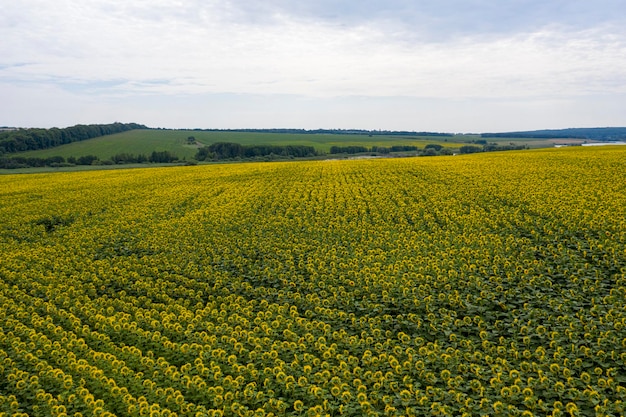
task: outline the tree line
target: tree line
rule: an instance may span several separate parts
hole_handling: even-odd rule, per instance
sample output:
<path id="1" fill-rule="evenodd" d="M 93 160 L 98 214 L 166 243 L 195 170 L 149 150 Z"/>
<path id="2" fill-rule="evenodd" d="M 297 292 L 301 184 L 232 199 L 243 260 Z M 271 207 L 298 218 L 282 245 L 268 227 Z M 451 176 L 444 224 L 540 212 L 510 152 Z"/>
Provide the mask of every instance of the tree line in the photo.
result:
<path id="1" fill-rule="evenodd" d="M 352 154 L 368 152 L 386 153 L 395 152 L 399 152 L 416 151 L 419 149 L 417 146 L 407 145 L 394 145 L 389 147 L 377 146 L 368 147 L 359 145 L 351 145 L 347 146 L 331 146 L 330 151 L 331 154 L 339 154 L 343 153 Z"/>
<path id="2" fill-rule="evenodd" d="M 527 146 L 523 145 L 499 145 L 495 143 L 486 143 L 481 146 L 473 145 L 464 145 L 459 148 L 459 154 L 466 154 L 482 152 L 505 151 L 516 150 L 520 150 L 527 149 Z"/>
<path id="3" fill-rule="evenodd" d="M 302 145 L 288 145 L 284 146 L 272 145 L 244 145 L 236 143 L 224 142 L 219 142 L 200 148 L 194 158 L 199 161 L 216 160 L 243 158 L 251 158 L 272 156 L 283 157 L 308 157 L 318 155 L 314 147 Z"/>
<path id="4" fill-rule="evenodd" d="M 176 155 L 169 151 L 154 151 L 148 155 L 142 154 L 120 153 L 115 155 L 108 159 L 101 159 L 95 155 L 86 155 L 78 157 L 71 156 L 67 158 L 60 156 L 46 157 L 48 158 L 15 156 L 7 157 L 0 157 L 0 169 L 12 169 L 34 167 L 66 167 L 80 165 L 108 165 L 121 164 L 144 163 L 169 163 L 178 161 L 179 159 Z"/>
<path id="5" fill-rule="evenodd" d="M 452 150 L 448 148 L 444 148 L 443 145 L 437 144 L 428 144 L 422 149 L 412 145 L 394 145 L 387 147 L 375 145 L 371 147 L 368 147 L 360 145 L 338 146 L 331 146 L 330 150 L 330 154 L 352 154 L 365 153 L 388 154 L 392 152 L 414 152 L 419 156 L 427 156 L 452 155 Z"/>
<path id="6" fill-rule="evenodd" d="M 529 131 L 508 132 L 496 133 L 483 133 L 480 137 L 487 138 L 524 138 L 547 139 L 563 138 L 578 139 L 585 139 L 607 141 L 621 140 L 626 139 L 626 127 L 604 127 L 602 128 L 577 128 L 555 129 L 549 129 Z"/>
<path id="7" fill-rule="evenodd" d="M 47 129 L 33 128 L 10 130 L 0 132 L 0 155 L 33 150 L 46 149 L 70 143 L 122 132 L 137 129 L 147 129 L 146 126 L 134 123 L 115 123 L 111 124 L 77 125 L 71 127 L 63 128 L 55 128 Z"/>

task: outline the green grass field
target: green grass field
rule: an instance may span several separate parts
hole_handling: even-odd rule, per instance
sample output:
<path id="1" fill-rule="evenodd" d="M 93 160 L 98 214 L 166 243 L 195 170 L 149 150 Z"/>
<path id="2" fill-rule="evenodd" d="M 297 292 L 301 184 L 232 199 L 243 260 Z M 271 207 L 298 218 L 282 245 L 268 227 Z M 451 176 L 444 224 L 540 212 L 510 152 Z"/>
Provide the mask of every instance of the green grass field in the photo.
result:
<path id="1" fill-rule="evenodd" d="M 269 145 L 298 145 L 313 146 L 317 151 L 328 152 L 331 146 L 346 146 L 355 145 L 372 146 L 411 145 L 422 147 L 430 143 L 439 143 L 445 146 L 458 147 L 478 137 L 471 136 L 437 137 L 395 136 L 379 136 L 335 134 L 305 134 L 242 132 L 208 131 L 174 130 L 134 130 L 126 132 L 73 143 L 49 149 L 25 152 L 17 155 L 21 156 L 45 158 L 55 156 L 62 156 L 66 158 L 71 156 L 78 157 L 86 155 L 95 155 L 102 159 L 107 159 L 116 154 L 122 153 L 143 154 L 149 155 L 153 151 L 169 151 L 175 154 L 180 158 L 192 159 L 196 153 L 198 146 L 207 145 L 218 142 L 232 142 L 244 145 L 260 144 Z M 190 135 L 196 138 L 198 145 L 189 145 L 187 139 Z"/>

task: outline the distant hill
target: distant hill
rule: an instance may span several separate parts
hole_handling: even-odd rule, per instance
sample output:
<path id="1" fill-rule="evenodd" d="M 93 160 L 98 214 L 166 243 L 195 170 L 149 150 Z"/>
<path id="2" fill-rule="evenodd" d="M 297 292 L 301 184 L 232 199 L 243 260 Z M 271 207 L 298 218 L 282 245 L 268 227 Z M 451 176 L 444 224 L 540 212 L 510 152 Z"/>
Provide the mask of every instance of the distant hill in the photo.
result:
<path id="1" fill-rule="evenodd" d="M 274 128 L 272 129 L 193 129 L 194 131 L 215 132 L 257 133 L 292 134 L 302 134 L 317 135 L 321 134 L 330 135 L 357 135 L 380 136 L 404 136 L 409 137 L 413 136 L 426 137 L 453 137 L 455 134 L 442 132 L 410 131 L 380 130 L 346 129 L 314 129 L 312 130 L 304 129 Z"/>
<path id="2" fill-rule="evenodd" d="M 312 158 L 335 153 L 350 154 L 357 149 L 373 153 L 426 152 L 430 154 L 448 153 L 478 138 L 478 135 L 454 135 L 441 133 L 419 132 L 337 130 L 248 129 L 244 130 L 186 129 L 139 128 L 58 145 L 16 152 L 0 152 L 0 168 L 9 169 L 31 167 L 60 167 L 80 165 L 100 165 L 160 162 L 177 160 L 181 163 L 219 159 L 225 155 L 213 148 L 219 144 L 228 144 L 229 149 L 239 149 L 233 157 L 261 160 L 287 159 L 304 156 L 302 151 Z M 30 132 L 42 136 L 44 129 L 34 129 Z M 21 129 L 10 133 L 23 133 L 28 129 Z M 27 141 L 21 140 L 22 147 L 28 145 Z"/>
<path id="3" fill-rule="evenodd" d="M 554 129 L 527 131 L 495 133 L 482 133 L 480 137 L 487 138 L 523 138 L 546 139 L 568 138 L 583 139 L 602 141 L 614 141 L 626 139 L 626 127 L 605 127 L 601 128 L 578 128 Z"/>
<path id="4" fill-rule="evenodd" d="M 229 158 L 271 160 L 282 157 L 303 157 L 301 150 L 306 150 L 305 155 L 319 157 L 326 154 L 348 155 L 355 153 L 374 153 L 379 154 L 407 152 L 420 155 L 484 152 L 547 147 L 562 143 L 581 144 L 585 142 L 616 141 L 626 139 L 626 127 L 582 128 L 475 134 L 457 134 L 430 132 L 345 129 L 184 129 L 149 128 L 135 123 L 115 123 L 103 125 L 78 125 L 61 129 L 57 128 L 45 129 L 0 127 L 0 168 L 45 167 L 60 167 L 80 165 L 103 165 L 178 161 L 182 163 Z"/>

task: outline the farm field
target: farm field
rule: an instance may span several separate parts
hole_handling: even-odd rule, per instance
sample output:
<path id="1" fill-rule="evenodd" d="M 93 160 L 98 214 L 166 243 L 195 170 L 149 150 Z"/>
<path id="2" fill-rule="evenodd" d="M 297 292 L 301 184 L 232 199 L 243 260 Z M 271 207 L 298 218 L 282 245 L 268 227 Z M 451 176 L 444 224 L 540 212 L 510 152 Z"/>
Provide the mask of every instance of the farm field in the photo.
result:
<path id="1" fill-rule="evenodd" d="M 424 158 L 256 163 L 0 176 L 0 416 L 417 416 L 440 415 L 495 416 L 620 416 L 626 411 L 626 148 L 605 146 L 549 149 Z"/>
<path id="2" fill-rule="evenodd" d="M 173 130 L 133 130 L 113 135 L 110 135 L 42 150 L 23 152 L 18 156 L 45 158 L 56 156 L 71 157 L 78 157 L 91 154 L 99 156 L 102 161 L 120 153 L 143 154 L 149 155 L 152 151 L 169 151 L 181 158 L 192 159 L 197 152 L 198 146 L 207 145 L 218 142 L 231 142 L 246 145 L 262 144 L 267 145 L 294 145 L 313 146 L 317 151 L 328 152 L 331 146 L 345 146 L 358 145 L 369 146 L 414 145 L 422 148 L 429 143 L 439 143 L 445 146 L 459 147 L 466 141 L 478 138 L 478 136 L 457 136 L 451 137 L 379 136 L 336 134 L 305 134 L 213 131 Z M 199 145 L 189 145 L 186 139 L 192 135 L 197 141 Z"/>

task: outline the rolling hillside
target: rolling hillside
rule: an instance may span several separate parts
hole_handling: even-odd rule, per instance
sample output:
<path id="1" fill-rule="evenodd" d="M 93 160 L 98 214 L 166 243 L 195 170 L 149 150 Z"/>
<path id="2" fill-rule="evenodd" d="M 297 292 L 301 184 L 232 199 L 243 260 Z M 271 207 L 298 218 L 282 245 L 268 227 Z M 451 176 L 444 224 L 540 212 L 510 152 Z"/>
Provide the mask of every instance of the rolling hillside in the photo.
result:
<path id="1" fill-rule="evenodd" d="M 223 131 L 161 130 L 140 129 L 101 137 L 42 150 L 23 152 L 16 155 L 28 157 L 45 158 L 56 156 L 69 157 L 78 157 L 91 154 L 96 155 L 101 159 L 107 159 L 119 153 L 149 154 L 153 151 L 169 151 L 181 158 L 192 159 L 199 147 L 218 142 L 232 142 L 244 145 L 260 144 L 267 145 L 296 145 L 313 146 L 317 151 L 328 152 L 332 146 L 364 145 L 369 146 L 412 145 L 423 147 L 430 143 L 441 143 L 445 145 L 457 147 L 465 142 L 473 140 L 477 136 L 461 136 L 447 137 L 380 135 L 370 136 L 366 134 L 357 134 L 353 135 L 341 134 L 274 133 Z M 195 137 L 196 144 L 189 144 L 188 137 Z"/>
<path id="2" fill-rule="evenodd" d="M 72 166 L 126 164 L 149 162 L 200 161 L 222 159 L 206 147 L 218 143 L 228 143 L 249 147 L 262 148 L 237 157 L 225 158 L 229 160 L 257 158 L 268 160 L 327 154 L 352 154 L 358 152 L 378 152 L 384 154 L 395 151 L 390 147 L 404 147 L 412 155 L 434 155 L 425 152 L 428 145 L 447 148 L 440 154 L 465 153 L 547 147 L 558 145 L 579 145 L 583 143 L 613 139 L 626 132 L 625 128 L 542 130 L 523 132 L 468 134 L 452 134 L 417 132 L 348 130 L 257 129 L 237 130 L 187 130 L 149 129 L 142 125 L 117 123 L 110 125 L 79 125 L 63 129 L 22 129 L 6 132 L 0 140 L 5 146 L 0 151 L 0 168 L 52 167 L 57 168 Z M 271 147 L 308 147 L 309 151 L 305 154 L 268 150 Z M 31 149 L 23 152 L 7 151 L 10 141 L 15 141 L 13 148 Z M 205 153 L 197 157 L 200 149 Z"/>
<path id="3" fill-rule="evenodd" d="M 613 141 L 626 139 L 626 127 L 605 127 L 603 128 L 578 128 L 556 129 L 549 129 L 529 131 L 493 133 L 484 133 L 480 135 L 485 138 L 528 138 L 547 139 L 568 138 L 593 140 L 602 141 Z"/>

